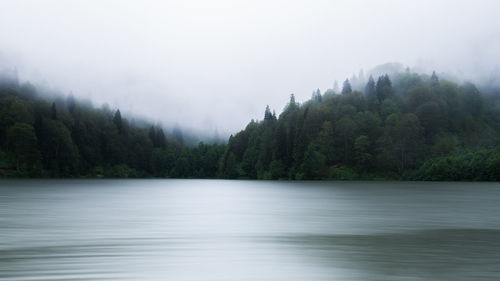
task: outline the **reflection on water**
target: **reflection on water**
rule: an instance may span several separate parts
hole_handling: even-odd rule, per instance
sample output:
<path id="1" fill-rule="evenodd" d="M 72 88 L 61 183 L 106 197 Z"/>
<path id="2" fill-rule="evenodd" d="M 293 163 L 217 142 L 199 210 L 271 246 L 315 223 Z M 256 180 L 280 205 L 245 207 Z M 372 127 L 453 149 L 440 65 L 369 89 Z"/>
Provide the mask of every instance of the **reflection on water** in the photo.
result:
<path id="1" fill-rule="evenodd" d="M 286 182 L 187 180 L 39 180 L 0 181 L 0 280 L 500 280 L 500 189 L 498 184 L 472 183 L 438 183 Z"/>

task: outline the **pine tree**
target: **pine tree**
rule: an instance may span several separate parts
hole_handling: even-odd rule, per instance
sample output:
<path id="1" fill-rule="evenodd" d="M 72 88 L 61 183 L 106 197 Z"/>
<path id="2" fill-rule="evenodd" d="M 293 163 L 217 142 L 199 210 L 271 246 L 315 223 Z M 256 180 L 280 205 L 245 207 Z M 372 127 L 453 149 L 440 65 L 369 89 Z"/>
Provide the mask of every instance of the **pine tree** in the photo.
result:
<path id="1" fill-rule="evenodd" d="M 352 92 L 351 83 L 350 85 L 349 79 L 346 79 L 343 84 L 342 92 L 340 93 L 345 94 L 347 94 Z"/>
<path id="2" fill-rule="evenodd" d="M 394 94 L 394 90 L 392 87 L 392 83 L 389 77 L 386 73 L 385 75 L 379 77 L 376 86 L 376 91 L 377 97 L 380 103 L 382 103 L 384 99 L 388 98 L 392 98 L 393 94 Z"/>
<path id="3" fill-rule="evenodd" d="M 436 71 L 433 71 L 430 79 L 430 82 L 432 86 L 435 86 L 439 85 L 439 79 L 435 72 Z"/>
<path id="4" fill-rule="evenodd" d="M 66 102 L 68 109 L 71 114 L 74 114 L 76 106 L 75 97 L 74 99 L 73 93 L 70 93 L 70 94 L 67 99 Z"/>
<path id="5" fill-rule="evenodd" d="M 157 143 L 159 148 L 165 149 L 166 147 L 166 138 L 162 129 L 160 128 L 158 128 L 156 134 Z"/>
<path id="6" fill-rule="evenodd" d="M 314 100 L 320 102 L 322 101 L 322 98 L 321 93 L 319 89 L 319 88 L 315 91 L 313 91 L 312 96 L 312 100 Z"/>
<path id="7" fill-rule="evenodd" d="M 150 139 L 152 143 L 154 148 L 158 147 L 157 136 L 156 130 L 154 126 L 151 126 L 148 133 Z"/>
<path id="8" fill-rule="evenodd" d="M 373 78 L 371 74 L 369 78 L 369 79 L 365 87 L 365 96 L 368 98 L 375 95 L 375 83 Z"/>
<path id="9" fill-rule="evenodd" d="M 117 128 L 120 134 L 122 133 L 122 120 L 120 110 L 118 109 L 115 113 L 114 117 L 113 118 L 113 122 Z"/>
<path id="10" fill-rule="evenodd" d="M 53 101 L 51 109 L 51 119 L 53 120 L 57 120 L 57 114 L 56 105 Z"/>
<path id="11" fill-rule="evenodd" d="M 373 77 L 370 75 L 369 79 L 365 87 L 365 89 L 364 93 L 366 98 L 367 104 L 369 109 L 373 111 L 377 111 L 377 105 L 379 104 L 377 99 L 375 82 L 374 81 Z"/>
<path id="12" fill-rule="evenodd" d="M 269 105 L 267 105 L 265 111 L 264 120 L 271 120 L 272 118 L 272 114 L 270 110 Z"/>

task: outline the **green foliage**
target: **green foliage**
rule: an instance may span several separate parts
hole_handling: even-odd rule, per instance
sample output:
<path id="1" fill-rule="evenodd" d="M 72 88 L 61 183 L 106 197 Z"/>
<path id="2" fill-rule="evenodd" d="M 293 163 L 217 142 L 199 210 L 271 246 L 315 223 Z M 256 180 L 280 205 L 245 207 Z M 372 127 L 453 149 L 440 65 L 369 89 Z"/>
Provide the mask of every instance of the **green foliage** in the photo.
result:
<path id="1" fill-rule="evenodd" d="M 354 156 L 356 164 L 361 168 L 364 170 L 367 170 L 371 168 L 372 164 L 373 157 L 371 153 L 370 152 L 370 148 L 371 144 L 369 139 L 367 135 L 362 135 L 358 137 L 357 137 L 354 144 L 355 156 Z"/>
<path id="2" fill-rule="evenodd" d="M 127 119 L 123 117 L 118 109 L 114 113 L 106 106 L 96 109 L 82 103 L 71 96 L 66 99 L 57 97 L 51 102 L 46 98 L 38 96 L 33 86 L 27 85 L 5 88 L 0 85 L 0 176 L 93 177 L 195 177 L 212 178 L 217 176 L 219 160 L 224 153 L 225 145 L 210 145 L 201 143 L 196 147 L 184 146 L 172 136 L 169 144 L 163 129 L 156 126 L 146 125 L 142 126 L 130 125 Z"/>
<path id="3" fill-rule="evenodd" d="M 350 85 L 349 79 L 346 79 L 343 83 L 342 94 L 348 94 L 352 92 L 351 83 Z"/>
<path id="4" fill-rule="evenodd" d="M 437 103 L 433 101 L 429 101 L 417 107 L 415 113 L 418 119 L 424 130 L 424 136 L 428 144 L 433 142 L 435 136 L 443 126 L 443 122 L 442 111 Z"/>
<path id="5" fill-rule="evenodd" d="M 270 164 L 269 172 L 272 179 L 281 179 L 286 177 L 286 173 L 284 164 L 279 160 L 273 160 Z"/>
<path id="6" fill-rule="evenodd" d="M 340 156 L 336 147 L 335 142 L 335 132 L 333 127 L 331 121 L 324 121 L 320 132 L 318 135 L 317 142 L 319 150 L 326 158 L 326 163 L 331 163 L 339 160 Z"/>
<path id="7" fill-rule="evenodd" d="M 73 97 L 49 99 L 38 96 L 36 89 L 29 84 L 0 86 L 0 176 L 94 177 L 141 177 L 279 179 L 313 180 L 320 179 L 406 179 L 429 180 L 499 180 L 500 170 L 500 98 L 483 95 L 475 85 L 468 83 L 461 85 L 440 78 L 434 73 L 430 76 L 407 72 L 392 76 L 382 75 L 376 80 L 369 78 L 363 93 L 352 90 L 349 80 L 345 80 L 341 95 L 330 89 L 323 94 L 315 89 L 310 100 L 298 104 L 293 93 L 279 118 L 267 105 L 262 121 L 251 121 L 245 129 L 229 138 L 227 145 L 208 144 L 186 145 L 181 131 L 177 127 L 169 135 L 161 127 L 143 122 L 130 122 L 118 111 L 105 106 L 98 109 L 83 104 Z"/>
<path id="8" fill-rule="evenodd" d="M 360 179 L 360 175 L 352 168 L 346 166 L 342 166 L 340 167 L 332 167 L 330 170 L 328 178 L 330 179 L 339 180 L 353 180 Z"/>
<path id="9" fill-rule="evenodd" d="M 409 108 L 411 112 L 415 112 L 416 109 L 421 105 L 427 102 L 432 102 L 430 101 L 436 100 L 435 99 L 429 87 L 425 86 L 417 86 L 419 87 L 414 87 L 409 90 L 407 95 L 408 97 L 408 101 L 407 103 Z"/>
<path id="10" fill-rule="evenodd" d="M 118 164 L 120 165 L 115 165 L 105 170 L 106 177 L 113 178 L 131 178 L 138 177 L 138 174 L 136 170 L 128 167 L 126 164 Z"/>
<path id="11" fill-rule="evenodd" d="M 432 157 L 442 157 L 454 153 L 458 147 L 473 149 L 482 144 L 497 146 L 500 139 L 500 122 L 497 115 L 500 106 L 485 105 L 484 98 L 474 85 L 466 84 L 460 87 L 454 83 L 438 78 L 435 73 L 431 76 L 421 76 L 415 73 L 406 72 L 395 75 L 395 85 L 387 75 L 380 76 L 376 84 L 373 78 L 369 79 L 363 94 L 353 91 L 348 80 L 344 82 L 342 96 L 328 90 L 322 97 L 316 90 L 310 100 L 298 105 L 293 96 L 281 115 L 275 120 L 267 109 L 263 122 L 252 121 L 247 128 L 229 139 L 227 151 L 234 153 L 234 157 L 224 159 L 223 163 L 230 163 L 235 170 L 224 173 L 234 178 L 239 172 L 240 178 L 275 178 L 287 177 L 293 179 L 373 179 L 377 178 L 400 179 L 418 172 L 422 164 Z M 496 159 L 491 159 L 489 171 L 495 172 Z"/>
<path id="12" fill-rule="evenodd" d="M 449 181 L 500 181 L 500 150 L 496 149 L 480 149 L 478 150 L 470 150 L 430 159 L 423 163 L 423 165 L 418 169 L 413 178 L 418 180 Z"/>
<path id="13" fill-rule="evenodd" d="M 78 149 L 74 144 L 69 129 L 57 120 L 43 119 L 38 138 L 43 158 L 44 166 L 45 167 L 54 172 L 54 176 L 58 175 L 61 176 L 70 176 L 77 173 L 79 161 Z"/>
<path id="14" fill-rule="evenodd" d="M 432 146 L 431 149 L 431 155 L 435 157 L 440 156 L 444 156 L 453 152 L 455 148 L 455 139 L 450 136 L 440 136 L 435 142 Z"/>
<path id="15" fill-rule="evenodd" d="M 311 143 L 306 150 L 302 164 L 300 167 L 300 172 L 303 174 L 302 179 L 321 179 L 325 172 L 324 170 L 325 166 L 326 158 L 319 150 L 315 145 Z"/>
<path id="16" fill-rule="evenodd" d="M 382 103 L 380 109 L 380 116 L 384 121 L 389 115 L 394 114 L 400 114 L 400 110 L 396 104 L 394 103 L 392 99 L 385 99 Z"/>
<path id="17" fill-rule="evenodd" d="M 117 110 L 113 118 L 113 122 L 118 130 L 119 133 L 122 133 L 123 126 L 122 121 L 120 110 Z"/>
<path id="18" fill-rule="evenodd" d="M 364 91 L 367 103 L 370 110 L 376 111 L 378 104 L 378 100 L 376 94 L 376 86 L 372 76 L 370 75 L 369 79 L 365 87 Z"/>
<path id="19" fill-rule="evenodd" d="M 394 92 L 395 92 L 392 86 L 392 82 L 387 74 L 379 77 L 377 82 L 376 85 L 376 95 L 378 99 L 379 103 L 382 103 L 385 99 L 394 97 Z"/>
<path id="20" fill-rule="evenodd" d="M 13 152 L 15 156 L 15 165 L 17 172 L 21 174 L 26 173 L 32 173 L 36 174 L 41 168 L 41 158 L 40 153 L 37 147 L 37 138 L 34 129 L 31 125 L 24 123 L 16 123 L 8 129 L 6 143 L 9 150 Z"/>
<path id="21" fill-rule="evenodd" d="M 478 89 L 472 83 L 467 83 L 460 87 L 460 91 L 462 94 L 462 99 L 463 111 L 468 114 L 474 117 L 478 117 L 482 114 L 483 106 L 483 99 Z"/>

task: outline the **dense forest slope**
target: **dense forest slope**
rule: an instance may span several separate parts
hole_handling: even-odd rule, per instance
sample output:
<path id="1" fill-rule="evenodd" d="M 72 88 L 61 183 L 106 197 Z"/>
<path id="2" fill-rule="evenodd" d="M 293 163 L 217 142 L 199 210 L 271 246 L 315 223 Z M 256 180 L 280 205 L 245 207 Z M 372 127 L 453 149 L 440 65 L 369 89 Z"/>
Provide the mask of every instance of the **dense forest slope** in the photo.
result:
<path id="1" fill-rule="evenodd" d="M 113 111 L 104 106 L 98 109 L 77 101 L 71 96 L 66 98 L 58 97 L 51 99 L 38 94 L 35 88 L 28 83 L 18 85 L 15 81 L 3 82 L 0 87 L 0 172 L 2 176 L 27 177 L 180 177 L 212 178 L 217 176 L 218 161 L 225 149 L 225 145 L 199 143 L 196 147 L 184 145 L 182 136 L 174 132 L 167 137 L 162 128 L 143 122 L 130 122 L 122 116 L 119 110 Z"/>
<path id="2" fill-rule="evenodd" d="M 250 122 L 245 129 L 229 139 L 228 145 L 220 164 L 221 176 L 229 178 L 301 179 L 402 179 L 425 180 L 500 180 L 500 109 L 497 97 L 482 95 L 474 84 L 466 83 L 460 86 L 450 81 L 441 81 L 434 72 L 431 76 L 405 72 L 392 75 L 393 82 L 388 75 L 379 76 L 376 81 L 370 76 L 363 91 L 352 91 L 349 79 L 345 81 L 340 95 L 331 90 L 322 94 L 317 89 L 310 100 L 301 104 L 297 103 L 293 95 L 283 111 L 277 118 L 267 107 L 263 122 Z"/>
<path id="3" fill-rule="evenodd" d="M 262 121 L 251 121 L 242 132 L 230 137 L 227 144 L 208 144 L 200 143 L 196 146 L 186 145 L 174 134 L 165 134 L 162 128 L 143 122 L 130 122 L 122 116 L 119 110 L 113 111 L 104 107 L 97 109 L 79 102 L 72 97 L 49 98 L 38 94 L 36 89 L 28 83 L 20 84 L 16 81 L 0 80 L 0 175 L 7 177 L 154 177 L 203 178 L 292 179 L 399 179 L 422 180 L 500 180 L 500 105 L 498 95 L 483 95 L 471 82 L 460 85 L 450 81 L 440 80 L 434 73 L 430 76 L 406 72 L 369 79 L 362 91 L 353 91 L 348 79 L 339 94 L 330 89 L 323 94 L 314 90 L 311 100 L 299 104 L 293 95 L 279 117 L 267 107 Z"/>

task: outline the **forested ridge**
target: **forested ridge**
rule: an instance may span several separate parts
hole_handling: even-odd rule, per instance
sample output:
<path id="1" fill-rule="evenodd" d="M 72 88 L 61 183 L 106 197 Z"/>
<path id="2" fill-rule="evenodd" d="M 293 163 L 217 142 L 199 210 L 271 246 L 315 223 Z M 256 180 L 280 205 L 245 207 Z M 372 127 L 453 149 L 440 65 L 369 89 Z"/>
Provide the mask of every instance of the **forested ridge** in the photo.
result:
<path id="1" fill-rule="evenodd" d="M 267 108 L 262 122 L 253 121 L 242 131 L 230 138 L 220 166 L 222 176 L 228 178 L 295 179 L 398 179 L 421 180 L 500 180 L 500 111 L 498 93 L 482 94 L 472 82 L 459 85 L 450 81 L 440 80 L 434 72 L 431 76 L 407 72 L 393 74 L 392 80 L 387 74 L 374 79 L 371 75 L 361 91 L 353 91 L 349 80 L 345 80 L 340 94 L 330 89 L 323 94 L 318 90 L 314 91 L 311 99 L 301 104 L 297 103 L 293 94 L 283 111 L 278 117 Z"/>
<path id="2" fill-rule="evenodd" d="M 57 96 L 50 98 L 38 93 L 35 87 L 28 83 L 19 85 L 16 81 L 4 81 L 0 87 L 0 172 L 2 176 L 23 177 L 137 177 L 213 178 L 218 175 L 218 161 L 225 149 L 225 144 L 206 144 L 201 142 L 196 146 L 186 144 L 181 132 L 175 129 L 169 135 L 165 133 L 163 128 L 140 120 L 131 122 L 121 114 L 120 109 L 112 110 L 105 106 L 97 108 L 77 100 L 71 95 L 67 97 Z"/>
<path id="3" fill-rule="evenodd" d="M 251 121 L 244 130 L 230 137 L 226 144 L 210 144 L 201 142 L 197 145 L 184 144 L 181 133 L 166 133 L 162 127 L 144 122 L 131 122 L 118 110 L 112 110 L 106 107 L 95 108 L 68 96 L 49 97 L 38 93 L 32 84 L 8 80 L 0 80 L 0 175 L 4 177 L 142 177 L 272 179 L 306 180 L 313 179 L 384 179 L 427 180 L 500 180 L 500 105 L 498 92 L 481 93 L 473 83 L 458 84 L 438 77 L 434 72 L 431 76 L 407 71 L 368 79 L 361 88 L 351 86 L 350 80 L 345 80 L 341 92 L 330 89 L 323 93 L 314 91 L 310 100 L 299 104 L 292 95 L 279 117 L 267 107 L 262 121 Z"/>

